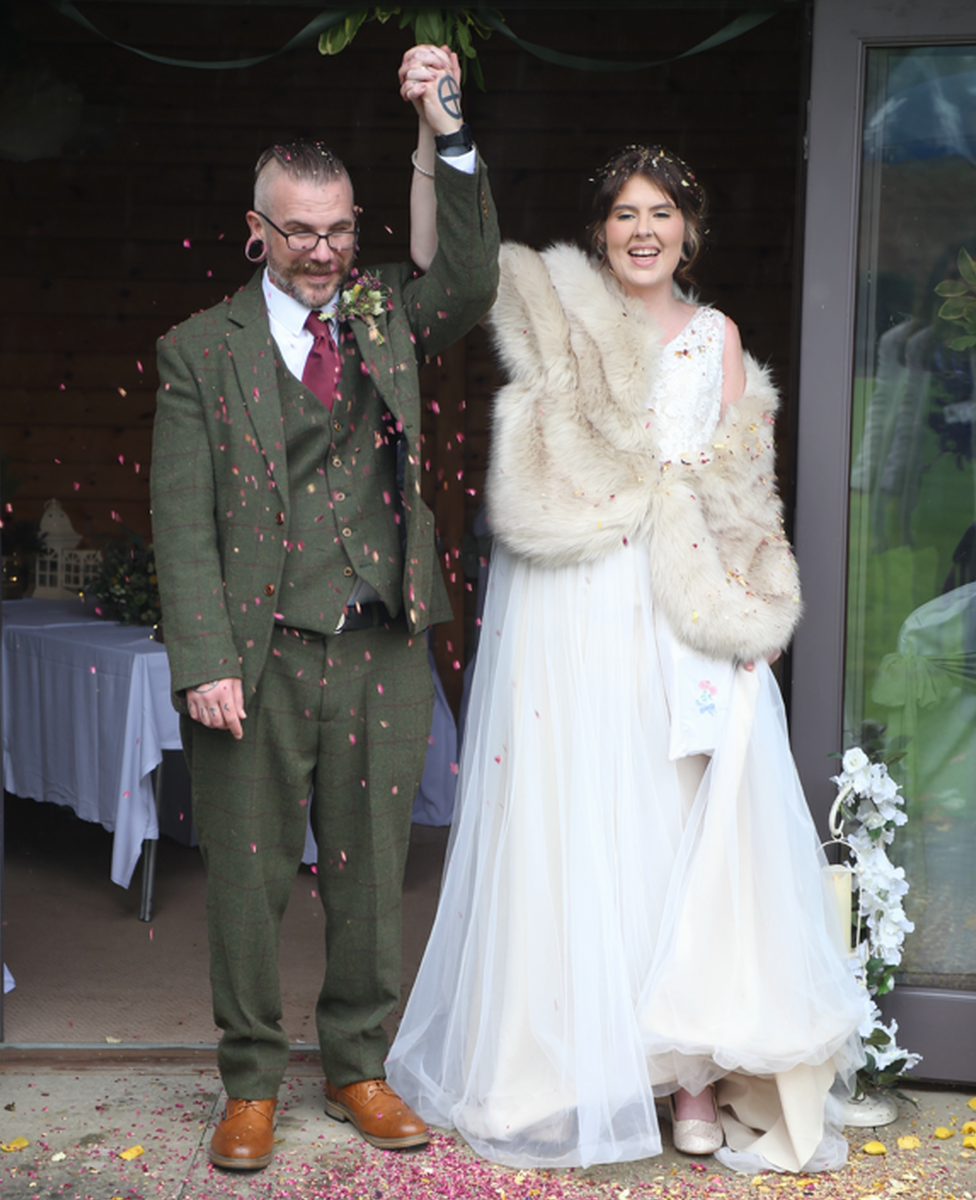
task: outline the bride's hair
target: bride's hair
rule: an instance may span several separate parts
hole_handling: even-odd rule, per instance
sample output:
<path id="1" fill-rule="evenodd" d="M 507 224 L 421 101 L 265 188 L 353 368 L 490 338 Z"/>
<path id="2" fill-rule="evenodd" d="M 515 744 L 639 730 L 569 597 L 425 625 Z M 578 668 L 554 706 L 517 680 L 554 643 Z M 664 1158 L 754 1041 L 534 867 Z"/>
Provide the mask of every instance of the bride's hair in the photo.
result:
<path id="1" fill-rule="evenodd" d="M 627 182 L 636 175 L 642 176 L 659 188 L 675 204 L 684 221 L 685 234 L 681 254 L 682 260 L 676 272 L 677 280 L 691 282 L 691 269 L 700 252 L 706 231 L 704 225 L 707 203 L 705 193 L 692 171 L 680 158 L 661 146 L 631 144 L 616 151 L 604 165 L 597 170 L 591 180 L 597 186 L 591 204 L 591 220 L 586 229 L 590 247 L 597 258 L 602 261 L 606 252 L 604 228 L 617 197 Z"/>

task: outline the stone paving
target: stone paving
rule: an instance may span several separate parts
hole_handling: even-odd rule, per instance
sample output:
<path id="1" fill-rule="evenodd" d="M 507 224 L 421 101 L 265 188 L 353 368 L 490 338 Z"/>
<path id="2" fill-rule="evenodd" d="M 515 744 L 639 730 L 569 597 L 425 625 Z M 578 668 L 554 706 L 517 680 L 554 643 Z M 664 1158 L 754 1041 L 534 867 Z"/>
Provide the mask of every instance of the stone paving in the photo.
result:
<path id="1" fill-rule="evenodd" d="M 375 1151 L 346 1126 L 324 1115 L 320 1069 L 313 1057 L 294 1057 L 278 1103 L 276 1160 L 264 1172 L 220 1172 L 209 1164 L 206 1147 L 224 1098 L 211 1051 L 148 1055 L 30 1052 L 0 1047 L 0 1197 L 4 1200 L 50 1197 L 81 1200 L 216 1200 L 230 1196 L 251 1200 L 278 1200 L 285 1197 L 312 1200 L 406 1200 L 429 1197 L 439 1200 L 596 1200 L 643 1200 L 650 1197 L 761 1197 L 778 1194 L 834 1200 L 871 1195 L 970 1200 L 976 1197 L 976 1149 L 965 1145 L 964 1123 L 976 1120 L 975 1090 L 913 1087 L 918 1107 L 901 1101 L 899 1121 L 881 1130 L 848 1130 L 852 1158 L 842 1171 L 818 1176 L 734 1175 L 711 1159 L 691 1160 L 666 1145 L 661 1157 L 632 1163 L 562 1171 L 509 1170 L 480 1161 L 456 1136 L 439 1132 L 424 1150 L 394 1154 Z M 867 1154 L 863 1146 L 879 1141 L 887 1153 Z"/>

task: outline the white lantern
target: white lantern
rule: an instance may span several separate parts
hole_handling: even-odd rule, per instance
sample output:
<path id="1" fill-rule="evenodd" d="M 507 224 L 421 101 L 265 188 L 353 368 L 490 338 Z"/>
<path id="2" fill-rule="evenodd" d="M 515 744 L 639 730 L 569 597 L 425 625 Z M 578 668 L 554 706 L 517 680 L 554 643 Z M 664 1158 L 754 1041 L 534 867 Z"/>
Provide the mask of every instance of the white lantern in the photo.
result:
<path id="1" fill-rule="evenodd" d="M 853 919 L 853 893 L 857 886 L 857 875 L 855 869 L 849 862 L 825 865 L 823 869 L 828 885 L 828 892 L 839 919 L 843 936 L 843 949 L 845 956 L 856 956 L 856 947 L 860 940 L 860 910 L 858 909 L 856 932 Z M 851 785 L 847 785 L 835 799 L 829 814 L 828 825 L 832 836 L 831 841 L 824 843 L 824 850 L 835 844 L 851 852 L 850 842 L 844 837 L 842 805 L 853 790 Z"/>

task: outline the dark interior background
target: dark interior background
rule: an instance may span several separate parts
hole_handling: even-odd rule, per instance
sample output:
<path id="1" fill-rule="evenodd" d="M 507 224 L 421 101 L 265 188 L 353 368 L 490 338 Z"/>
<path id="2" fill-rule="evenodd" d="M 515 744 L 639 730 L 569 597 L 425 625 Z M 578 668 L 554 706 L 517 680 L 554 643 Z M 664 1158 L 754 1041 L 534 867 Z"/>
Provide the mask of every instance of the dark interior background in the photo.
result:
<path id="1" fill-rule="evenodd" d="M 86 31 L 43 0 L 0 2 L 0 237 L 5 279 L 0 294 L 0 436 L 6 516 L 37 518 L 48 498 L 57 497 L 86 540 L 131 530 L 151 537 L 148 486 L 156 383 L 154 341 L 168 327 L 240 286 L 251 272 L 242 255 L 253 162 L 266 144 L 302 134 L 328 141 L 346 162 L 364 210 L 361 262 L 406 258 L 413 112 L 399 100 L 396 71 L 410 33 L 373 22 L 337 58 L 320 57 L 313 42 L 246 69 L 200 70 L 153 63 L 105 39 L 178 59 L 215 60 L 260 56 L 279 49 L 326 6 L 322 3 L 172 3 L 78 0 L 76 7 L 105 37 Z M 710 194 L 711 240 L 698 272 L 701 295 L 737 320 L 746 347 L 771 366 L 787 397 L 779 428 L 784 491 L 791 494 L 795 340 L 808 11 L 803 3 L 770 4 L 771 18 L 718 48 L 678 58 L 752 6 L 712 2 L 612 7 L 500 5 L 511 28 L 526 42 L 593 59 L 672 60 L 664 65 L 631 72 L 591 72 L 543 62 L 497 33 L 478 47 L 488 90 L 466 85 L 465 114 L 489 165 L 504 237 L 535 245 L 580 237 L 587 217 L 588 177 L 613 147 L 631 141 L 662 142 L 689 162 Z M 455 701 L 464 647 L 472 642 L 474 591 L 457 558 L 479 507 L 489 447 L 490 397 L 500 381 L 484 332 L 478 328 L 427 374 L 428 496 L 435 508 L 459 618 L 439 633 L 439 658 Z"/>

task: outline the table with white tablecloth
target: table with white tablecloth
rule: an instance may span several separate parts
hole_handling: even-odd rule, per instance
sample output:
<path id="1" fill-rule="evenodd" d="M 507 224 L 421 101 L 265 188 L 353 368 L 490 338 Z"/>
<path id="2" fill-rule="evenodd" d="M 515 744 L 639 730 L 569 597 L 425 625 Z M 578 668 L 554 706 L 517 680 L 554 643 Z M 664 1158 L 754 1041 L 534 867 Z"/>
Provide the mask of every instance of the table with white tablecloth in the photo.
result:
<path id="1" fill-rule="evenodd" d="M 119 625 L 96 618 L 81 601 L 16 600 L 3 602 L 3 743 L 5 787 L 14 794 L 71 807 L 82 819 L 98 823 L 114 834 L 111 880 L 127 888 L 146 840 L 159 837 L 152 774 L 162 761 L 163 751 L 181 749 L 178 718 L 170 700 L 170 673 L 165 651 L 145 627 Z"/>
<path id="2" fill-rule="evenodd" d="M 17 600 L 3 602 L 3 743 L 5 788 L 17 795 L 69 806 L 83 819 L 98 823 L 114 834 L 111 879 L 128 888 L 145 841 L 159 838 L 153 773 L 163 760 L 163 750 L 180 750 L 179 720 L 170 700 L 170 673 L 164 646 L 153 640 L 148 628 L 119 625 L 96 618 L 81 601 Z M 457 739 L 454 720 L 435 672 L 435 701 L 433 726 L 423 778 L 414 803 L 413 819 L 421 824 L 448 825 L 452 818 L 457 766 Z M 309 833 L 303 861 L 316 862 L 316 847 Z"/>

